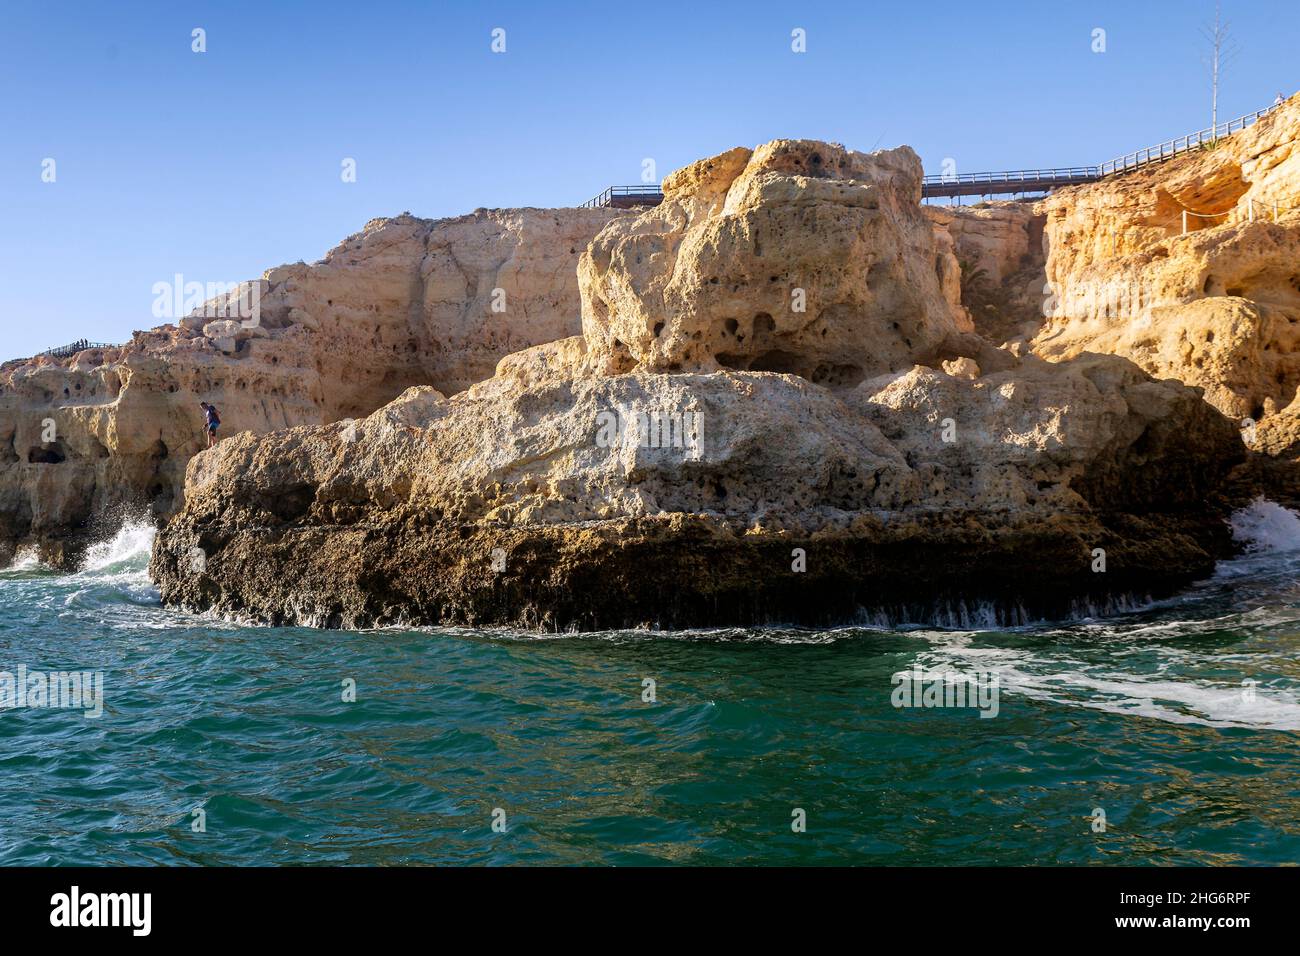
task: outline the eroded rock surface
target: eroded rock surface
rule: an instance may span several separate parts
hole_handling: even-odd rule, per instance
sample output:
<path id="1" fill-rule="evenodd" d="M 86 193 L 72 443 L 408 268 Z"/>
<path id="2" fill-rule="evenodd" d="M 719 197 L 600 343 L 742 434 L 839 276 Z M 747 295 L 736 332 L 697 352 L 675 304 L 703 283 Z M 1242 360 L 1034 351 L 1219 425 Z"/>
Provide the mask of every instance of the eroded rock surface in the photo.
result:
<path id="1" fill-rule="evenodd" d="M 1046 291 L 1044 228 L 1046 217 L 1039 202 L 995 201 L 969 206 L 926 205 L 923 209 L 935 228 L 938 243 L 950 246 L 960 268 L 955 281 L 944 287 L 951 304 L 964 308 L 977 332 L 997 345 L 1033 337 L 1042 325 Z"/>
<path id="2" fill-rule="evenodd" d="M 1216 144 L 1145 170 L 1057 192 L 1040 204 L 1046 216 L 1047 320 L 1032 340 L 1033 351 L 1050 358 L 1066 358 L 1090 351 L 1127 356 L 1156 377 L 1172 377 L 1205 389 L 1206 398 L 1226 415 L 1244 424 L 1255 451 L 1291 458 L 1300 457 L 1300 404 L 1295 400 L 1300 379 L 1300 123 L 1300 97 L 1294 97 L 1253 126 Z"/>
<path id="3" fill-rule="evenodd" d="M 373 221 L 314 264 L 292 264 L 270 270 L 257 283 L 256 298 L 241 288 L 243 303 L 259 303 L 257 322 L 224 307 L 237 292 L 116 348 L 88 350 L 66 359 L 38 358 L 0 366 L 0 565 L 21 545 L 37 545 L 48 563 L 70 564 L 87 541 L 111 532 L 128 514 L 163 518 L 179 508 L 186 464 L 204 445 L 200 400 L 218 405 L 224 438 L 368 415 L 412 386 L 427 385 L 452 394 L 491 374 L 499 358 L 513 351 L 578 333 L 581 323 L 575 264 L 589 241 L 619 210 L 482 210 L 455 219 L 427 220 L 406 215 Z"/>
<path id="4" fill-rule="evenodd" d="M 950 250 L 937 247 L 934 231 L 919 211 L 920 163 L 908 147 L 868 155 L 820 142 L 778 140 L 751 151 L 740 149 L 693 165 L 666 179 L 664 203 L 648 213 L 614 223 L 597 237 L 579 265 L 585 335 L 593 353 L 606 359 L 608 370 L 672 371 L 725 368 L 797 374 L 820 385 L 845 386 L 922 361 L 980 355 L 982 345 L 963 310 L 951 306 L 944 289 L 959 281 L 959 268 Z"/>
<path id="5" fill-rule="evenodd" d="M 878 610 L 897 618 L 926 619 L 937 606 L 990 600 L 1006 619 L 1065 611 L 1073 601 L 1166 591 L 1208 570 L 1228 546 L 1218 489 L 1243 450 L 1236 429 L 1190 387 L 1154 381 L 1124 357 L 1089 355 L 1054 363 L 996 348 L 974 333 L 963 309 L 944 289 L 958 267 L 954 245 L 919 207 L 920 164 L 909 149 L 862 155 L 825 143 L 780 141 L 707 159 L 668 177 L 661 207 L 608 224 L 578 266 L 584 333 L 503 357 L 494 376 L 454 395 L 415 388 L 362 421 L 243 436 L 193 458 L 188 469 L 185 507 L 157 539 L 152 570 L 168 603 L 272 622 L 348 626 L 405 622 L 508 624 L 550 628 L 842 620 Z"/>

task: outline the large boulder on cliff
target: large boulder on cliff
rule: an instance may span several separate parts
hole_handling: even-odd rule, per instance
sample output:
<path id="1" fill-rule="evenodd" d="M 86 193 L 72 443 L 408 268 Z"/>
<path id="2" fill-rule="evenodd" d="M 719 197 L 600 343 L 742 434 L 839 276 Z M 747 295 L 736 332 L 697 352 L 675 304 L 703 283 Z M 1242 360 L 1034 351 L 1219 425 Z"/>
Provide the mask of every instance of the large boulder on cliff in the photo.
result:
<path id="1" fill-rule="evenodd" d="M 229 439 L 189 463 L 185 508 L 159 536 L 151 568 L 166 602 L 267 621 L 342 626 L 411 622 L 597 627 L 842 620 L 868 612 L 923 619 L 939 604 L 989 600 L 1009 619 L 1065 610 L 1072 601 L 1165 591 L 1210 568 L 1228 542 L 1215 492 L 1243 448 L 1234 428 L 1190 387 L 1152 380 L 1125 358 L 1092 355 L 1057 364 L 998 350 L 974 336 L 943 290 L 944 247 L 918 205 L 920 164 L 908 149 L 865 155 L 822 143 L 780 141 L 754 150 L 734 150 L 668 177 L 663 207 L 606 226 L 579 267 L 585 333 L 502 358 L 495 376 L 454 395 L 416 388 L 363 420 Z M 790 308 L 792 289 L 805 290 L 806 312 Z"/>
<path id="2" fill-rule="evenodd" d="M 740 149 L 693 165 L 665 180 L 663 204 L 640 216 L 614 223 L 599 234 L 579 264 L 585 336 L 594 354 L 606 356 L 611 370 L 669 371 L 718 368 L 793 373 L 819 384 L 846 385 L 920 361 L 933 361 L 979 352 L 981 346 L 963 312 L 948 307 L 943 282 L 955 280 L 959 269 L 952 255 L 937 249 L 931 225 L 917 213 L 921 183 L 920 162 L 908 147 L 866 155 L 821 142 L 777 140 L 752 151 Z"/>

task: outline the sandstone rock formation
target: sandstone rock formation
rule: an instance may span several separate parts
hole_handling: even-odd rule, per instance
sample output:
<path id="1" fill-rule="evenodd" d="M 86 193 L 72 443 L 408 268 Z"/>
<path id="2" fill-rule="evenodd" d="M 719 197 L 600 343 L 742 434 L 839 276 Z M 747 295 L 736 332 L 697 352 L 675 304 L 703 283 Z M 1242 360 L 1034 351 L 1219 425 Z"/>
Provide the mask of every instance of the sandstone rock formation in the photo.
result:
<path id="1" fill-rule="evenodd" d="M 1046 281 L 1043 231 L 1046 218 L 1039 203 L 996 201 L 969 206 L 949 206 L 927 205 L 922 208 L 934 226 L 938 243 L 950 246 L 960 268 L 956 283 L 946 291 L 952 304 L 964 307 L 976 331 L 996 345 L 1035 334 L 1042 323 Z"/>
<path id="2" fill-rule="evenodd" d="M 452 395 L 417 387 L 360 422 L 307 426 L 227 441 L 189 463 L 185 507 L 159 535 L 151 568 L 167 603 L 272 622 L 348 626 L 405 622 L 512 624 L 550 628 L 842 620 L 870 610 L 915 620 L 987 599 L 1008 619 L 1064 611 L 1074 600 L 1166 591 L 1209 569 L 1229 545 L 1217 493 L 1226 471 L 1244 454 L 1235 428 L 1190 388 L 1152 380 L 1125 358 L 1092 355 L 1054 363 L 992 347 L 950 296 L 957 246 L 919 207 L 920 163 L 907 148 L 866 155 L 816 141 L 779 141 L 698 162 L 665 180 L 665 202 L 654 210 L 608 223 L 578 265 L 584 333 L 506 356 L 493 377 Z"/>
<path id="3" fill-rule="evenodd" d="M 646 214 L 618 221 L 602 231 L 580 263 L 584 333 L 593 352 L 607 358 L 610 370 L 669 371 L 722 368 L 793 373 L 823 385 L 853 385 L 870 376 L 924 362 L 980 353 L 984 348 L 963 312 L 947 307 L 944 286 L 958 280 L 957 260 L 935 248 L 934 232 L 917 211 L 920 194 L 919 161 L 908 147 L 867 156 L 836 145 L 778 140 L 751 152 L 741 148 L 684 169 L 664 181 L 664 203 Z"/>
<path id="4" fill-rule="evenodd" d="M 1061 190 L 1044 201 L 1047 289 L 1046 321 L 1033 337 L 1032 349 L 1047 358 L 1066 358 L 1088 352 L 1107 352 L 1128 357 L 1156 377 L 1171 377 L 1204 388 L 1206 398 L 1226 415 L 1243 424 L 1253 449 L 1272 455 L 1300 458 L 1300 404 L 1296 400 L 1300 377 L 1300 309 L 1300 97 L 1294 97 L 1252 127 L 1163 164 L 1087 186 Z"/>
<path id="5" fill-rule="evenodd" d="M 372 221 L 313 265 L 299 263 L 269 270 L 253 290 L 241 288 L 170 324 L 137 335 L 123 347 L 83 351 L 66 359 L 40 358 L 0 366 L 0 566 L 8 562 L 18 546 L 37 545 L 48 563 L 69 564 L 86 542 L 112 531 L 126 514 L 169 515 L 179 507 L 185 466 L 203 444 L 199 401 L 215 402 L 222 415 L 222 437 L 365 416 L 414 385 L 427 385 L 452 394 L 491 374 L 502 355 L 576 333 L 581 327 L 575 264 L 592 236 L 621 212 L 601 209 L 488 210 L 436 222 L 405 215 Z M 257 323 L 224 308 L 241 297 L 260 306 Z"/>

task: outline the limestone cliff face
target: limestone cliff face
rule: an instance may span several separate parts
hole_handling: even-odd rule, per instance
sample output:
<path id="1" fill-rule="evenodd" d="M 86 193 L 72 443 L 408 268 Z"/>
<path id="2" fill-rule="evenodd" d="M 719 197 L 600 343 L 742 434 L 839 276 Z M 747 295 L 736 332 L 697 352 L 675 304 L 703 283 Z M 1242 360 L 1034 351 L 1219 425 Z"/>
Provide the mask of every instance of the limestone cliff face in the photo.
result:
<path id="1" fill-rule="evenodd" d="M 991 283 L 1002 284 L 1041 256 L 1044 217 L 1034 203 L 1014 202 L 986 202 L 971 206 L 953 206 L 925 205 L 922 209 L 927 218 L 939 229 L 951 238 L 958 259 L 983 272 Z"/>
<path id="2" fill-rule="evenodd" d="M 589 240 L 619 212 L 613 210 L 483 210 L 451 220 L 423 220 L 408 215 L 372 221 L 313 265 L 299 263 L 270 270 L 257 282 L 259 321 L 214 317 L 215 302 L 172 325 L 137 334 L 125 347 L 85 351 L 67 359 L 39 358 L 0 366 L 0 564 L 9 561 L 16 547 L 33 543 L 51 563 L 68 563 L 88 540 L 111 531 L 126 513 L 165 517 L 179 507 L 186 463 L 204 444 L 199 401 L 214 402 L 221 412 L 223 437 L 365 416 L 412 386 L 427 385 L 452 394 L 491 374 L 497 361 L 511 351 L 574 334 L 581 328 L 575 263 Z"/>
<path id="3" fill-rule="evenodd" d="M 997 201 L 968 206 L 924 205 L 923 210 L 934 226 L 938 243 L 950 245 L 960 268 L 956 281 L 945 291 L 954 305 L 964 307 L 976 331 L 997 345 L 1034 335 L 1041 325 L 1045 285 L 1044 215 L 1039 203 Z"/>
<path id="4" fill-rule="evenodd" d="M 1047 292 L 1044 323 L 1033 338 L 1032 349 L 1047 358 L 1067 358 L 1088 351 L 1125 355 L 1156 377 L 1171 377 L 1204 388 L 1206 398 L 1226 415 L 1243 424 L 1255 450 L 1294 458 L 1300 451 L 1300 404 L 1295 401 L 1300 380 L 1300 309 L 1300 100 L 1297 96 L 1247 129 L 1209 147 L 1146 170 L 1060 191 L 1044 200 Z"/>
<path id="5" fill-rule="evenodd" d="M 867 607 L 923 617 L 936 600 L 991 599 L 1009 616 L 1060 611 L 1079 597 L 1166 590 L 1208 570 L 1227 544 L 1216 495 L 1224 474 L 1244 454 L 1235 429 L 1191 388 L 1152 380 L 1125 358 L 1093 355 L 1056 363 L 995 348 L 977 335 L 944 288 L 956 268 L 955 245 L 919 208 L 920 164 L 909 149 L 864 155 L 824 143 L 780 141 L 707 159 L 667 178 L 663 206 L 607 224 L 578 265 L 583 333 L 505 356 L 493 377 L 453 395 L 418 387 L 360 422 L 307 426 L 224 442 L 189 463 L 185 507 L 158 538 L 152 568 L 166 602 L 269 621 L 351 626 L 402 621 L 570 627 L 842 620 Z"/>

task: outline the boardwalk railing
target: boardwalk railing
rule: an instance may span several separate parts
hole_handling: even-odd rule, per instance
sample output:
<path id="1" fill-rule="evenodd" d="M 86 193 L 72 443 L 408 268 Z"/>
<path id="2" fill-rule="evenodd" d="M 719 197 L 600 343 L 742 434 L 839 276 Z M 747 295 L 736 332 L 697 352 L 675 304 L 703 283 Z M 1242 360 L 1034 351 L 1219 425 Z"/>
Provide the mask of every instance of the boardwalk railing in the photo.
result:
<path id="1" fill-rule="evenodd" d="M 996 192 L 1038 192 L 1061 186 L 1094 182 L 1102 177 L 1097 166 L 958 174 L 925 175 L 922 186 L 923 198 L 943 196 L 980 195 Z"/>
<path id="2" fill-rule="evenodd" d="M 922 198 L 1045 192 L 1063 186 L 1090 183 L 1111 175 L 1123 173 L 1168 160 L 1192 150 L 1202 148 L 1251 125 L 1278 107 L 1274 105 L 1189 134 L 1138 150 L 1094 166 L 953 174 L 928 175 L 923 178 Z M 663 199 L 660 187 L 655 184 L 609 188 L 584 204 L 581 208 L 614 207 L 625 208 L 656 204 Z"/>
<path id="3" fill-rule="evenodd" d="M 1103 176 L 1123 172 L 1153 163 L 1162 162 L 1182 153 L 1199 148 L 1208 143 L 1214 143 L 1221 137 L 1230 135 L 1246 128 L 1277 108 L 1275 104 L 1267 108 L 1147 148 L 1133 152 L 1101 164 L 1099 170 Z"/>
<path id="4" fill-rule="evenodd" d="M 594 198 L 582 204 L 580 208 L 619 207 L 630 207 L 640 205 L 655 205 L 662 201 L 663 196 L 661 188 L 657 183 L 637 186 L 610 187 Z"/>
<path id="5" fill-rule="evenodd" d="M 1276 104 L 1267 108 L 1121 156 L 1095 166 L 964 174 L 943 174 L 923 177 L 922 198 L 934 197 L 1046 191 L 1061 186 L 1093 182 L 1109 176 L 1136 170 L 1215 143 L 1221 138 L 1243 130 L 1277 108 Z"/>
<path id="6" fill-rule="evenodd" d="M 62 358 L 69 357 L 87 349 L 108 348 L 113 348 L 117 346 L 109 343 L 97 343 L 82 339 L 69 344 L 46 350 L 38 354 L 38 357 L 45 356 L 56 358 Z"/>

